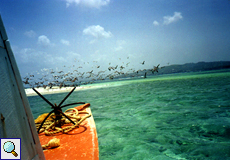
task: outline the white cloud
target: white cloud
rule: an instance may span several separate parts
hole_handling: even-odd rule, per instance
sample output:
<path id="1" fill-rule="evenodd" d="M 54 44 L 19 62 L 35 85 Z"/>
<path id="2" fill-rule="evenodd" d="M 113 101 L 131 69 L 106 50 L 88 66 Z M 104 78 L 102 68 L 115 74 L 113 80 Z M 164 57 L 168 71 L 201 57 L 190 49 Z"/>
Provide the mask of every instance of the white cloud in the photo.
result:
<path id="1" fill-rule="evenodd" d="M 88 43 L 91 44 L 96 43 L 98 41 L 95 39 L 93 40 L 92 40 Z"/>
<path id="2" fill-rule="evenodd" d="M 105 6 L 109 4 L 110 0 L 66 0 L 66 7 L 69 7 L 71 4 L 80 5 L 91 8 L 100 8 L 101 6 Z"/>
<path id="3" fill-rule="evenodd" d="M 55 64 L 59 63 L 60 64 L 67 63 L 68 62 L 66 58 L 62 56 L 54 56 L 56 57 L 52 56 L 54 55 L 48 54 L 47 53 L 46 58 L 44 61 L 45 63 L 50 64 Z"/>
<path id="4" fill-rule="evenodd" d="M 77 53 L 70 51 L 66 53 L 67 55 L 67 57 L 70 57 L 73 61 L 73 59 L 80 60 L 81 59 L 81 55 Z"/>
<path id="5" fill-rule="evenodd" d="M 43 35 L 42 35 L 38 37 L 38 44 L 45 47 L 50 46 L 52 46 L 55 45 L 51 43 L 47 36 Z"/>
<path id="6" fill-rule="evenodd" d="M 24 48 L 20 50 L 19 54 L 21 62 L 26 63 L 42 62 L 47 62 L 47 64 L 51 64 L 50 63 L 53 59 L 53 57 L 49 54 L 45 52 L 38 51 L 34 49 L 30 48 Z"/>
<path id="7" fill-rule="evenodd" d="M 108 60 L 108 56 L 107 55 L 102 53 L 98 50 L 97 50 L 92 54 L 90 55 L 90 59 L 94 61 L 98 61 L 99 62 Z"/>
<path id="8" fill-rule="evenodd" d="M 58 55 L 54 56 L 53 55 L 46 52 L 39 51 L 31 48 L 24 48 L 19 51 L 18 57 L 22 63 L 30 63 L 39 62 L 43 64 L 49 65 L 56 64 L 68 63 L 69 62 L 74 58 L 72 57 L 78 58 L 81 56 L 75 53 L 67 53 L 68 56 L 65 55 L 63 56 Z"/>
<path id="9" fill-rule="evenodd" d="M 37 54 L 35 50 L 30 48 L 25 48 L 21 50 L 20 50 L 18 55 L 20 56 L 20 60 L 24 63 L 28 63 L 29 61 L 33 61 L 35 56 L 36 58 L 37 56 Z"/>
<path id="10" fill-rule="evenodd" d="M 28 31 L 27 31 L 23 34 L 26 35 L 28 37 L 32 38 L 36 36 L 36 33 L 32 30 Z"/>
<path id="11" fill-rule="evenodd" d="M 123 48 L 126 43 L 126 41 L 124 40 L 118 40 L 116 43 L 117 46 L 115 47 L 115 51 L 119 51 L 123 49 Z"/>
<path id="12" fill-rule="evenodd" d="M 159 22 L 158 21 L 154 21 L 153 24 L 154 26 L 158 26 L 159 24 Z"/>
<path id="13" fill-rule="evenodd" d="M 77 5 L 82 1 L 80 0 L 66 0 L 66 7 L 69 7 L 71 5 L 69 4 L 75 3 Z"/>
<path id="14" fill-rule="evenodd" d="M 163 16 L 164 20 L 163 24 L 167 25 L 171 23 L 175 22 L 183 18 L 180 12 L 174 12 L 174 15 L 172 16 L 164 16 L 164 18 Z"/>
<path id="15" fill-rule="evenodd" d="M 70 44 L 71 43 L 67 40 L 61 39 L 61 41 L 60 42 L 65 45 L 69 46 Z"/>
<path id="16" fill-rule="evenodd" d="M 112 34 L 110 31 L 106 32 L 103 27 L 102 27 L 99 25 L 94 25 L 90 26 L 84 29 L 83 32 L 84 35 L 88 35 L 92 36 L 96 38 L 109 38 L 113 35 Z"/>

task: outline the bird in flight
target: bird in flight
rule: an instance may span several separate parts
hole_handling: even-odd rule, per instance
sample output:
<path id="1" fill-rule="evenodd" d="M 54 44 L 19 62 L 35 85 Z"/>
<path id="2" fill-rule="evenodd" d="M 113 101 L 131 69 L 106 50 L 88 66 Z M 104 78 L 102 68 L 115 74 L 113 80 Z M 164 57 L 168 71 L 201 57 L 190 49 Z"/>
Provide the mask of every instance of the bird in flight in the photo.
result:
<path id="1" fill-rule="evenodd" d="M 158 72 L 159 66 L 161 64 L 156 65 L 158 66 L 154 66 L 153 70 L 152 68 L 152 73 L 157 72 Z"/>

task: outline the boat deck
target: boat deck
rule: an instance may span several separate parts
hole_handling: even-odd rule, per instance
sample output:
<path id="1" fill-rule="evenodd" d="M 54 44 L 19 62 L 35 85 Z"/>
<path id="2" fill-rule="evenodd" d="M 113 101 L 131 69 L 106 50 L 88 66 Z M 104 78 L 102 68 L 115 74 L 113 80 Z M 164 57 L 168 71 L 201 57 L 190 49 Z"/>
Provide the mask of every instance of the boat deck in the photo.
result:
<path id="1" fill-rule="evenodd" d="M 79 128 L 76 128 L 70 132 L 66 134 L 58 134 L 51 136 L 46 136 L 44 132 L 39 134 L 39 138 L 42 146 L 48 143 L 51 139 L 55 138 L 60 139 L 60 146 L 56 148 L 44 150 L 44 153 L 46 160 L 71 160 L 76 160 L 74 159 L 81 160 L 98 160 L 99 158 L 99 154 L 98 141 L 95 123 L 90 108 L 86 108 L 85 111 L 90 112 L 91 116 L 82 122 L 79 126 Z"/>

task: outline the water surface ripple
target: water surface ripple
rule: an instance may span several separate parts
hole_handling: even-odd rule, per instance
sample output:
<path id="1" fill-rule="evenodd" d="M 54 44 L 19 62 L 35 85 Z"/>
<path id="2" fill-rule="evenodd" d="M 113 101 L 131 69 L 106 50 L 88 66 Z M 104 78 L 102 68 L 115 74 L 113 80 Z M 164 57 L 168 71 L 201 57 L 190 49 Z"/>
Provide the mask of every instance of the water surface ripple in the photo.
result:
<path id="1" fill-rule="evenodd" d="M 177 159 L 208 159 L 214 159 L 218 160 L 223 159 L 230 159 L 230 93 L 230 72 L 214 73 L 205 72 L 203 73 L 190 73 L 159 76 L 143 79 L 124 81 L 120 81 L 104 84 L 102 83 L 94 85 L 100 85 L 101 87 L 74 92 L 65 102 L 68 103 L 83 101 L 91 103 L 91 108 L 96 124 L 99 140 L 100 160 L 110 160 L 121 159 L 125 160 L 156 159 L 162 160 Z M 29 101 L 35 118 L 42 113 L 50 111 L 50 107 L 37 96 L 30 96 Z M 45 97 L 55 103 L 59 103 L 60 99 L 64 98 L 66 93 L 45 95 Z"/>

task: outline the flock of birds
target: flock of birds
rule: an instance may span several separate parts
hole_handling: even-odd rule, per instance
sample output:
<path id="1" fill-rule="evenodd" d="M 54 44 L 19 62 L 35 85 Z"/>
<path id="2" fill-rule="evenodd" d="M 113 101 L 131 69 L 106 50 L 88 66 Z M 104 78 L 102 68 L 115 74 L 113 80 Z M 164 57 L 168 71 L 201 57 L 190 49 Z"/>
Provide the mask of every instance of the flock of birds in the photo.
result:
<path id="1" fill-rule="evenodd" d="M 153 67 L 153 69 L 141 69 L 135 70 L 134 68 L 128 69 L 130 62 L 129 62 L 124 65 L 120 65 L 111 66 L 111 63 L 109 63 L 109 67 L 104 70 L 102 70 L 98 69 L 102 66 L 98 65 L 94 66 L 92 70 L 86 72 L 80 71 L 84 69 L 81 65 L 75 68 L 75 64 L 71 66 L 71 71 L 58 70 L 48 69 L 45 68 L 41 70 L 41 73 L 37 72 L 37 74 L 29 74 L 25 77 L 23 79 L 24 87 L 26 88 L 30 88 L 32 87 L 37 88 L 41 87 L 46 88 L 48 87 L 51 88 L 54 86 L 64 87 L 69 86 L 77 86 L 95 83 L 96 82 L 106 80 L 112 80 L 116 78 L 139 77 L 142 76 L 146 77 L 147 72 L 152 72 L 152 75 L 154 72 L 158 72 L 159 66 L 161 64 L 157 64 L 159 65 Z M 144 66 L 145 62 L 145 60 L 139 63 Z M 62 67 L 66 68 L 66 65 Z M 144 75 L 142 74 L 145 73 Z"/>

